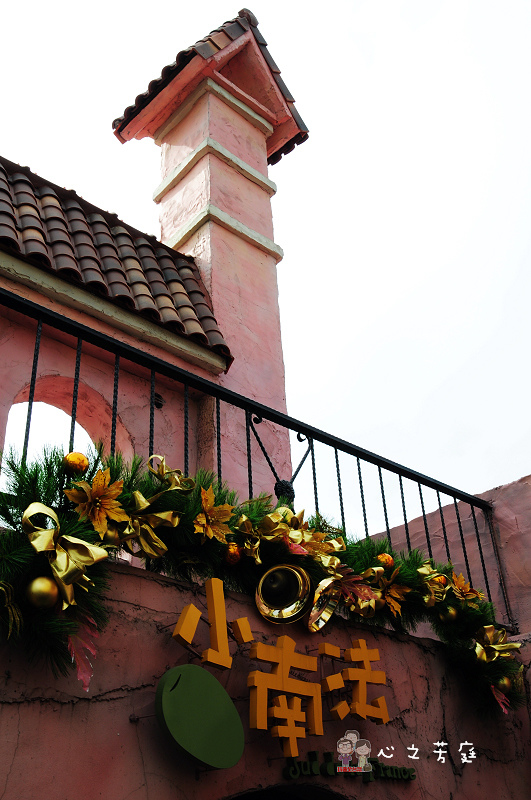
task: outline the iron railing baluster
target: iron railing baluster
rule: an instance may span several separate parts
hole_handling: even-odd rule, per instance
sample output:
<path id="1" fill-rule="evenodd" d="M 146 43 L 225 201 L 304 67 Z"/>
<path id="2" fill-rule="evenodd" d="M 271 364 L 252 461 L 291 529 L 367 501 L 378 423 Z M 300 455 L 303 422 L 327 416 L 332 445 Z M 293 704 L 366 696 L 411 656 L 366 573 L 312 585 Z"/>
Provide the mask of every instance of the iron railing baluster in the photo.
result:
<path id="1" fill-rule="evenodd" d="M 216 443 L 217 465 L 217 474 L 218 480 L 221 484 L 222 478 L 222 472 L 221 449 L 221 434 L 220 411 L 220 401 L 219 397 L 215 397 L 216 415 Z"/>
<path id="2" fill-rule="evenodd" d="M 189 387 L 187 382 L 184 385 L 184 474 L 189 475 Z"/>
<path id="3" fill-rule="evenodd" d="M 74 451 L 74 445 L 75 427 L 77 411 L 78 392 L 79 388 L 80 369 L 80 365 L 82 346 L 82 339 L 79 337 L 77 343 L 75 369 L 72 400 L 71 421 L 69 441 L 69 452 Z"/>
<path id="4" fill-rule="evenodd" d="M 37 326 L 31 375 L 28 402 L 28 407 L 22 456 L 22 463 L 26 463 L 28 445 L 35 390 L 37 370 L 42 331 L 42 320 L 39 319 Z"/>
<path id="5" fill-rule="evenodd" d="M 405 501 L 403 485 L 402 475 L 399 475 L 399 482 L 403 514 L 405 530 L 408 552 L 411 552 L 411 547 L 409 531 Z"/>
<path id="6" fill-rule="evenodd" d="M 249 410 L 245 410 L 246 434 L 247 459 L 248 475 L 248 480 L 249 498 L 253 498 L 253 484 L 252 467 L 251 448 L 250 425 L 250 419 L 251 413 Z"/>
<path id="7" fill-rule="evenodd" d="M 454 504 L 457 522 L 460 535 L 461 543 L 464 557 L 468 580 L 472 587 L 472 581 L 466 546 L 464 538 L 463 530 L 458 507 L 457 502 L 454 497 Z"/>
<path id="8" fill-rule="evenodd" d="M 382 468 L 378 465 L 379 480 L 382 500 L 386 529 L 387 537 L 390 545 L 392 548 L 390 529 L 388 517 L 386 501 L 383 481 Z"/>
<path id="9" fill-rule="evenodd" d="M 309 441 L 310 450 L 312 467 L 312 475 L 313 481 L 314 495 L 315 507 L 316 515 L 319 515 L 318 491 L 317 488 L 316 466 L 315 459 L 314 444 L 313 439 L 310 438 Z"/>
<path id="10" fill-rule="evenodd" d="M 111 455 L 114 456 L 116 447 L 116 437 L 117 415 L 118 395 L 119 375 L 120 355 L 116 354 L 115 358 L 114 373 L 113 398 L 112 415 L 111 438 Z"/>
<path id="11" fill-rule="evenodd" d="M 367 539 L 369 537 L 367 517 L 364 492 L 362 476 L 360 460 L 361 458 L 357 457 L 357 464 L 358 476 L 360 491 L 364 523 L 365 535 Z"/>
<path id="12" fill-rule="evenodd" d="M 340 470 L 338 454 L 337 448 L 334 448 L 336 470 L 338 489 L 340 508 L 342 528 L 346 535 L 346 526 L 345 521 L 343 500 Z"/>
<path id="13" fill-rule="evenodd" d="M 447 557 L 448 562 L 451 560 L 448 540 L 445 523 L 443 509 L 441 503 L 440 494 L 438 489 L 436 493 L 437 495 L 438 505 L 439 509 L 442 528 L 445 546 Z"/>
<path id="14" fill-rule="evenodd" d="M 150 378 L 150 410 L 149 433 L 149 450 L 148 457 L 154 454 L 154 422 L 155 400 L 155 372 L 152 368 Z"/>
<path id="15" fill-rule="evenodd" d="M 429 531 L 427 519 L 425 509 L 423 496 L 422 491 L 421 483 L 417 483 L 418 487 L 421 505 L 423 519 L 428 549 L 429 558 L 432 559 L 433 557 Z"/>

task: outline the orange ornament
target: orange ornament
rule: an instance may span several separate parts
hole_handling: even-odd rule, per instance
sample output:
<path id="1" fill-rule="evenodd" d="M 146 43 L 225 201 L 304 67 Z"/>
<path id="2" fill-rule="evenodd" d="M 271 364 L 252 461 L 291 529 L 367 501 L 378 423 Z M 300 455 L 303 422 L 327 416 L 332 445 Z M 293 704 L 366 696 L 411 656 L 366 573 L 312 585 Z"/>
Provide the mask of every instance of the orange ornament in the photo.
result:
<path id="1" fill-rule="evenodd" d="M 84 454 L 76 452 L 72 452 L 63 457 L 63 465 L 67 474 L 70 476 L 81 476 L 87 471 L 89 464 L 89 460 Z"/>
<path id="2" fill-rule="evenodd" d="M 385 570 L 394 566 L 394 560 L 391 555 L 386 553 L 382 553 L 377 556 L 378 561 L 384 566 Z"/>
<path id="3" fill-rule="evenodd" d="M 240 560 L 241 556 L 241 548 L 234 542 L 229 542 L 227 551 L 225 557 L 225 562 L 231 565 L 237 564 Z"/>
<path id="4" fill-rule="evenodd" d="M 497 688 L 506 695 L 510 690 L 512 685 L 511 681 L 508 677 L 504 676 L 497 681 Z"/>
<path id="5" fill-rule="evenodd" d="M 439 584 L 443 587 L 447 585 L 448 581 L 448 579 L 443 575 L 439 575 L 432 578 L 431 579 L 432 582 Z"/>

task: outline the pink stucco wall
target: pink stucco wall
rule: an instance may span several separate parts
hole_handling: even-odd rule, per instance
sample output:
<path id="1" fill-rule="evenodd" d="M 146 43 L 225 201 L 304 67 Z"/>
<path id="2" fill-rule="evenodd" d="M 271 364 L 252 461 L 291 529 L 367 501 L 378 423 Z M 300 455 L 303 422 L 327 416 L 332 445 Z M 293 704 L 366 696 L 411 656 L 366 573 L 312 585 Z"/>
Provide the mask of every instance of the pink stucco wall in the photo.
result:
<path id="1" fill-rule="evenodd" d="M 382 780 L 363 785 L 360 776 L 315 777 L 288 781 L 282 777 L 284 761 L 279 743 L 269 732 L 249 730 L 248 671 L 269 668 L 249 660 L 249 645 L 229 644 L 234 664 L 228 672 L 205 666 L 223 685 L 235 703 L 245 728 L 245 749 L 239 764 L 227 770 L 207 770 L 166 739 L 153 714 L 156 686 L 161 676 L 171 667 L 198 660 L 170 637 L 182 607 L 192 602 L 206 615 L 206 599 L 201 588 L 187 587 L 169 579 L 120 565 L 112 567 L 112 582 L 107 601 L 111 613 L 110 624 L 98 643 L 98 653 L 89 694 L 85 694 L 74 676 L 55 680 L 43 666 L 29 666 L 15 648 L 7 645 L 1 649 L 3 690 L 0 699 L 0 796 L 5 800 L 53 796 L 62 800 L 91 800 L 95 797 L 142 800 L 188 800 L 195 797 L 218 800 L 273 786 L 309 797 L 311 789 L 326 789 L 348 798 L 428 800 L 479 800 L 486 797 L 520 800 L 528 796 L 530 728 L 526 709 L 487 725 L 477 718 L 456 673 L 447 666 L 439 643 L 360 626 L 349 629 L 341 623 L 331 623 L 320 635 L 307 634 L 302 624 L 275 626 L 262 620 L 250 598 L 227 593 L 227 620 L 247 616 L 256 640 L 273 644 L 284 633 L 297 640 L 297 651 L 316 655 L 317 644 L 325 639 L 343 648 L 359 637 L 379 650 L 380 659 L 372 668 L 386 670 L 386 686 L 372 686 L 372 697 L 385 696 L 391 720 L 386 726 L 348 717 L 341 722 L 330 719 L 330 701 L 324 700 L 324 736 L 299 740 L 301 758 L 310 750 L 331 751 L 346 729 L 355 729 L 371 742 L 373 757 L 381 750 L 394 757 L 385 763 L 416 769 L 416 781 Z M 478 758 L 469 764 L 462 764 L 458 752 L 461 742 L 472 742 Z M 209 645 L 209 626 L 201 622 L 193 644 L 200 653 Z M 448 756 L 443 764 L 434 753 L 434 742 L 447 741 Z M 315 680 L 333 669 L 322 661 L 318 676 L 306 673 L 308 680 Z M 409 759 L 411 744 L 418 748 L 418 760 Z M 132 714 L 140 718 L 135 724 L 128 721 Z"/>

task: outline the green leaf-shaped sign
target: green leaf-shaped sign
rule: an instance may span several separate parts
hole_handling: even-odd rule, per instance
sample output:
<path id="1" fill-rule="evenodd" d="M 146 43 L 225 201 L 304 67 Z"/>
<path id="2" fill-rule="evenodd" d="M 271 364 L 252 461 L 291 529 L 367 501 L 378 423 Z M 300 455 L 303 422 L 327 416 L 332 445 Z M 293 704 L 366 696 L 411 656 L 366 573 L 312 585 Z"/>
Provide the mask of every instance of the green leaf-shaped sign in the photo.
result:
<path id="1" fill-rule="evenodd" d="M 159 681 L 156 694 L 156 715 L 163 729 L 186 751 L 207 765 L 218 768 L 233 767 L 239 760 L 244 750 L 244 733 L 241 720 L 233 702 L 223 687 L 213 675 L 201 667 L 193 665 L 184 665 L 168 670 Z"/>

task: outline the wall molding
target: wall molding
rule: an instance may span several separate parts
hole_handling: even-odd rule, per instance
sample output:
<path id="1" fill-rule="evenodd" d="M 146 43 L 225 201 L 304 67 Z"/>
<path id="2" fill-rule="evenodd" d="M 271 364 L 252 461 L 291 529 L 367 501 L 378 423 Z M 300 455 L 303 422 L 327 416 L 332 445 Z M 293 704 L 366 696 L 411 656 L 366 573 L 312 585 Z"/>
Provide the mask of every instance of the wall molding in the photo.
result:
<path id="1" fill-rule="evenodd" d="M 271 197 L 276 193 L 277 187 L 275 183 L 241 159 L 236 156 L 214 139 L 207 137 L 176 167 L 170 172 L 157 188 L 152 196 L 155 203 L 160 203 L 163 197 L 182 180 L 201 159 L 207 155 L 213 155 L 233 168 L 240 174 L 260 187 Z"/>
<path id="2" fill-rule="evenodd" d="M 277 263 L 284 257 L 283 249 L 270 239 L 255 231 L 212 204 L 208 204 L 189 221 L 175 232 L 165 243 L 172 248 L 177 250 L 202 226 L 208 222 L 214 221 L 240 238 L 256 247 L 274 258 Z"/>

